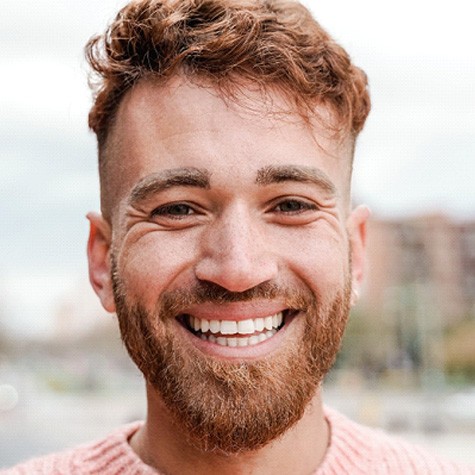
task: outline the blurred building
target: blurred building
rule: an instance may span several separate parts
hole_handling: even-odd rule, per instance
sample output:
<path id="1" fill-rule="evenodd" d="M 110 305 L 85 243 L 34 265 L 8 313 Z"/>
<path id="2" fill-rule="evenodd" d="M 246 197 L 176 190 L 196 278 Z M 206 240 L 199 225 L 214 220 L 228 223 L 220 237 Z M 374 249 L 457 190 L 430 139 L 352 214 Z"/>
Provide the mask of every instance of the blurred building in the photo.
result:
<path id="1" fill-rule="evenodd" d="M 352 319 L 354 327 L 352 357 L 361 364 L 370 366 L 376 364 L 381 368 L 396 370 L 434 380 L 440 376 L 447 365 L 447 331 L 468 322 L 475 323 L 475 222 L 458 222 L 442 214 L 432 214 L 408 219 L 390 220 L 372 219 L 368 228 L 367 269 L 361 302 L 357 310 L 361 316 Z"/>
<path id="2" fill-rule="evenodd" d="M 459 223 L 444 215 L 437 214 L 402 220 L 383 220 L 375 219 L 370 222 L 368 230 L 367 271 L 362 306 L 366 312 L 379 315 L 385 314 L 394 310 L 394 306 L 399 305 L 402 300 L 414 299 L 421 300 L 439 315 L 445 326 L 470 316 L 475 317 L 475 221 Z"/>

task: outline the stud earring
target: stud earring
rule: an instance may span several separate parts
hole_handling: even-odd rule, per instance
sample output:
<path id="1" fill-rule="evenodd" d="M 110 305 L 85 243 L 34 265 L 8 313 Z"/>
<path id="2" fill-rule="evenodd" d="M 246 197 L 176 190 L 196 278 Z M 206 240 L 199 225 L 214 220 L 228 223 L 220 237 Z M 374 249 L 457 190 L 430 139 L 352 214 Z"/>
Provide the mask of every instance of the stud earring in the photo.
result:
<path id="1" fill-rule="evenodd" d="M 359 292 L 357 289 L 353 288 L 352 287 L 351 296 L 350 302 L 351 306 L 357 305 L 356 304 L 359 300 L 360 297 Z"/>

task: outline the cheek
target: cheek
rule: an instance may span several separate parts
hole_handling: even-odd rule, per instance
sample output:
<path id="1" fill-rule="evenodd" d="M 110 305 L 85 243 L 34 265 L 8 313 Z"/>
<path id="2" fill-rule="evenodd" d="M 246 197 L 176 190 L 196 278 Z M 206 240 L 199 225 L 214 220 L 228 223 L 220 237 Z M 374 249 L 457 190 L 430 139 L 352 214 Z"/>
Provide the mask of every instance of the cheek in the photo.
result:
<path id="1" fill-rule="evenodd" d="M 305 282 L 308 287 L 320 297 L 335 294 L 346 282 L 349 271 L 349 258 L 347 241 L 340 236 L 328 234 L 324 235 L 299 233 L 300 235 L 286 241 L 288 246 L 281 248 L 280 254 L 284 257 L 285 267 L 299 279 Z"/>
<path id="2" fill-rule="evenodd" d="M 154 308 L 158 297 L 165 291 L 181 287 L 191 278 L 194 259 L 196 258 L 196 246 L 187 240 L 185 242 L 173 233 L 167 233 L 151 232 L 132 243 L 125 242 L 118 260 L 118 267 L 119 275 L 128 297 L 133 300 L 138 300 L 149 309 Z"/>

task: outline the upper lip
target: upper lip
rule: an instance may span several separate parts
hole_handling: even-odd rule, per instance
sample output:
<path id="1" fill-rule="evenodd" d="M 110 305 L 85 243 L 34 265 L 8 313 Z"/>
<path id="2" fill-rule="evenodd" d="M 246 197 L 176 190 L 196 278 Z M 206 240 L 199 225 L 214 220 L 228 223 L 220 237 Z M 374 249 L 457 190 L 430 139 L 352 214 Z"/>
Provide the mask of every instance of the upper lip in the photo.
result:
<path id="1" fill-rule="evenodd" d="M 262 318 L 284 311 L 288 309 L 282 302 L 268 301 L 251 301 L 249 302 L 236 302 L 220 304 L 212 303 L 206 303 L 194 305 L 185 309 L 182 314 L 191 315 L 199 319 L 216 320 L 232 320 L 237 321 L 249 319 Z"/>

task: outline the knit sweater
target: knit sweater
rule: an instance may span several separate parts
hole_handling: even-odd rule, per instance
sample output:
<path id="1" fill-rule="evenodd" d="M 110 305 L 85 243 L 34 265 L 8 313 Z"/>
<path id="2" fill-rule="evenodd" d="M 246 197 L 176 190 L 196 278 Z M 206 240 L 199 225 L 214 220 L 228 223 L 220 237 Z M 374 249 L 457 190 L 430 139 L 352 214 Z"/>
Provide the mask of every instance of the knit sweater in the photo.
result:
<path id="1" fill-rule="evenodd" d="M 475 468 L 464 467 L 441 459 L 415 446 L 376 430 L 356 424 L 337 412 L 326 408 L 325 412 L 331 433 L 331 440 L 323 461 L 314 475 L 381 475 L 385 474 L 406 475 L 475 475 Z M 102 440 L 62 452 L 31 460 L 10 469 L 0 471 L 0 475 L 35 475 L 39 474 L 56 475 L 158 475 L 156 471 L 142 462 L 128 444 L 128 439 L 143 423 L 137 422 L 122 427 Z"/>

